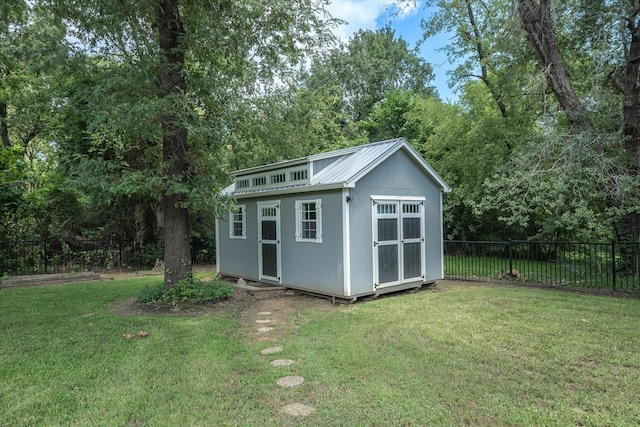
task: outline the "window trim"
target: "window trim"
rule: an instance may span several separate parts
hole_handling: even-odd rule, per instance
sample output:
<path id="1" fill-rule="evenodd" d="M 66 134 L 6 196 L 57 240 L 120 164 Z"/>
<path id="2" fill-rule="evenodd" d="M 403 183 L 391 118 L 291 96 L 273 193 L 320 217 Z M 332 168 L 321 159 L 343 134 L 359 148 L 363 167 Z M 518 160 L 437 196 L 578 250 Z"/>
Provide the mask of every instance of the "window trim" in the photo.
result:
<path id="1" fill-rule="evenodd" d="M 295 234 L 296 242 L 303 242 L 322 243 L 322 199 L 311 199 L 309 200 L 295 200 L 295 211 L 296 221 Z M 316 238 L 304 238 L 302 234 L 303 226 L 302 228 L 303 220 L 303 204 L 315 203 L 316 209 L 316 217 L 315 221 L 316 227 Z"/>
<path id="2" fill-rule="evenodd" d="M 247 230 L 246 223 L 247 212 L 246 211 L 246 205 L 236 205 L 236 209 L 229 211 L 229 235 L 230 239 L 246 239 Z M 233 232 L 235 231 L 234 226 L 240 222 L 242 229 L 241 235 L 237 235 Z M 240 212 L 242 216 L 240 220 L 236 220 L 236 215 Z"/>

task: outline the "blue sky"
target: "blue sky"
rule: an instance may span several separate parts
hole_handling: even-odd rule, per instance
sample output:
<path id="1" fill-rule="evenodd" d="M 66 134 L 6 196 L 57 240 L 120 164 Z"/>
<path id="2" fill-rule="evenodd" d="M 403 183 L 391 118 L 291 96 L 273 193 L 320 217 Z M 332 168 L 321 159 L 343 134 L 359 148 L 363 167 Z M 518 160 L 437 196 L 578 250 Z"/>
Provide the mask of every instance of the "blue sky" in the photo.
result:
<path id="1" fill-rule="evenodd" d="M 429 15 L 433 9 L 424 8 L 423 1 L 405 2 L 398 6 L 398 0 L 333 0 L 328 9 L 333 17 L 349 22 L 334 31 L 339 38 L 346 40 L 350 37 L 359 29 L 367 29 L 374 30 L 389 24 L 395 30 L 396 36 L 400 36 L 413 48 L 422 37 L 421 20 Z M 427 40 L 421 48 L 421 56 L 432 65 L 435 76 L 433 84 L 437 87 L 440 97 L 443 101 L 456 102 L 457 96 L 448 86 L 446 72 L 455 66 L 450 64 L 445 54 L 437 50 L 446 45 L 450 36 L 444 34 Z M 396 13 L 390 15 L 390 8 Z"/>

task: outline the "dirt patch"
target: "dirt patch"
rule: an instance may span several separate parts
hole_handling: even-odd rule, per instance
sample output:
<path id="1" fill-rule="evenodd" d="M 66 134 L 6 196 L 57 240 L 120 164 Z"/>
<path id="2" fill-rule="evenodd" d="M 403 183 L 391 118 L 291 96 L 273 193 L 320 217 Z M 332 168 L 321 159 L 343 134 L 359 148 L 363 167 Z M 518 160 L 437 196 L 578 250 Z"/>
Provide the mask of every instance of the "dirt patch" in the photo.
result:
<path id="1" fill-rule="evenodd" d="M 256 336 L 260 335 L 258 328 L 265 325 L 255 322 L 259 320 L 270 320 L 269 327 L 290 325 L 292 317 L 295 323 L 303 322 L 302 313 L 308 309 L 327 311 L 339 309 L 340 306 L 333 306 L 331 301 L 320 297 L 311 296 L 289 290 L 281 292 L 254 294 L 239 288 L 234 288 L 231 297 L 225 300 L 203 304 L 193 304 L 183 303 L 177 304 L 149 305 L 137 302 L 135 296 L 111 302 L 106 308 L 109 313 L 120 316 L 131 316 L 158 315 L 192 317 L 207 315 L 221 317 L 234 318 L 242 325 L 250 328 L 249 333 Z M 264 312 L 270 312 L 269 319 L 265 319 Z"/>
<path id="2" fill-rule="evenodd" d="M 120 316 L 142 316 L 152 314 L 160 314 L 170 316 L 194 317 L 198 316 L 211 315 L 223 317 L 232 317 L 237 313 L 245 310 L 254 304 L 254 298 L 246 292 L 239 289 L 234 289 L 232 296 L 228 299 L 220 301 L 202 304 L 196 304 L 182 303 L 174 305 L 170 304 L 154 305 L 156 304 L 144 304 L 137 301 L 135 296 L 111 302 L 107 305 L 106 309 L 109 313 Z"/>
<path id="3" fill-rule="evenodd" d="M 306 311 L 331 311 L 352 309 L 354 305 L 333 305 L 331 299 L 287 289 L 278 291 L 258 292 L 251 292 L 241 288 L 235 287 L 230 299 L 206 304 L 148 305 L 137 302 L 135 297 L 115 301 L 108 304 L 107 311 L 112 314 L 122 316 L 164 315 L 180 317 L 214 316 L 235 319 L 242 326 L 243 334 L 248 340 L 265 341 L 276 341 L 292 332 L 308 321 L 305 315 Z M 446 292 L 456 288 L 456 285 L 469 285 L 449 281 L 426 287 L 422 287 L 422 291 Z M 120 279 L 128 277 L 155 274 L 148 272 L 118 272 L 102 276 L 108 279 Z M 212 270 L 213 266 L 194 267 L 194 273 Z M 206 280 L 210 277 L 205 277 L 200 280 Z M 392 293 L 383 297 L 391 297 Z M 366 298 L 359 303 L 366 302 Z M 267 327 L 271 330 L 262 329 Z"/>
<path id="4" fill-rule="evenodd" d="M 163 274 L 162 270 L 138 270 L 134 271 L 130 270 L 102 270 L 100 273 L 101 280 L 120 280 L 134 277 L 151 276 L 155 276 L 161 278 L 162 280 Z M 197 274 L 209 271 L 214 271 L 217 267 L 214 265 L 197 265 L 192 267 L 192 273 Z"/>

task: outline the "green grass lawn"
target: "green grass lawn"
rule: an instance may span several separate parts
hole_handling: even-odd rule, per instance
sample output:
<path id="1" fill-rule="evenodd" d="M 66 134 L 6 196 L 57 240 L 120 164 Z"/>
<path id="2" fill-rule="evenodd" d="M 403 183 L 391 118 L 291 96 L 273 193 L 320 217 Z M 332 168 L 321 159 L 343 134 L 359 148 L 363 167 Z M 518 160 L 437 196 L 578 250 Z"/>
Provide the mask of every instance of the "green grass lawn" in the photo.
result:
<path id="1" fill-rule="evenodd" d="M 562 261 L 540 261 L 525 259 L 512 259 L 511 264 L 507 258 L 477 256 L 458 256 L 446 255 L 444 259 L 445 277 L 478 280 L 499 280 L 510 272 L 510 267 L 517 271 L 517 277 L 505 277 L 505 279 L 573 288 L 589 288 L 614 290 L 614 280 L 610 265 L 604 265 L 582 259 L 566 259 Z M 638 275 L 628 275 L 618 272 L 615 290 L 622 291 L 638 291 Z"/>
<path id="2" fill-rule="evenodd" d="M 262 356 L 259 351 L 270 344 L 253 339 L 235 315 L 188 317 L 159 315 L 117 316 L 106 309 L 110 302 L 133 296 L 145 285 L 158 281 L 158 277 L 0 291 L 0 425 L 161 426 L 225 425 L 254 426 L 306 425 L 356 426 L 421 425 L 530 425 L 637 426 L 640 422 L 640 300 L 567 293 L 531 288 L 441 282 L 436 292 L 406 293 L 328 310 L 310 310 L 290 318 L 277 343 L 284 351 L 274 356 Z M 317 407 L 308 418 L 293 418 L 280 412 L 281 407 L 296 401 Z M 296 389 L 280 389 L 274 382 L 283 375 L 302 375 L 306 381 Z M 267 362 L 278 357 L 297 360 L 293 366 L 274 368 Z M 148 338 L 123 339 L 122 333 L 150 332 Z"/>

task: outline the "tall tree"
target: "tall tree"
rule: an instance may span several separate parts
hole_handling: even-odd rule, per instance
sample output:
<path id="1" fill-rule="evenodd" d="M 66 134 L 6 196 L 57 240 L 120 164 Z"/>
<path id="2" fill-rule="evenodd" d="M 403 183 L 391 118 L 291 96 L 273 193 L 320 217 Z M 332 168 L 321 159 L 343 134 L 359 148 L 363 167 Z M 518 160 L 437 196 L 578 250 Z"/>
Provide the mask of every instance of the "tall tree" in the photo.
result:
<path id="1" fill-rule="evenodd" d="M 623 95 L 623 134 L 625 138 L 625 145 L 627 167 L 628 173 L 635 185 L 631 186 L 631 191 L 624 192 L 620 201 L 623 221 L 617 222 L 618 234 L 631 241 L 635 242 L 640 241 L 640 187 L 638 183 L 640 179 L 640 83 L 640 31 L 640 0 L 628 0 L 620 3 L 620 14 L 625 30 L 622 36 L 624 54 L 622 63 L 614 71 L 616 86 Z M 637 274 L 640 269 L 637 262 L 640 258 L 640 245 L 636 245 L 631 255 L 635 258 L 636 262 L 632 264 L 633 271 Z"/>
<path id="2" fill-rule="evenodd" d="M 636 0 L 619 2 L 618 18 L 613 15 L 611 19 L 621 19 L 624 29 L 616 40 L 620 40 L 621 44 L 615 51 L 622 52 L 622 57 L 615 61 L 620 65 L 611 72 L 617 87 L 623 96 L 622 105 L 623 118 L 622 129 L 624 152 L 617 156 L 619 173 L 609 178 L 615 182 L 626 182 L 631 184 L 616 185 L 616 191 L 606 193 L 608 185 L 603 189 L 603 194 L 611 199 L 612 206 L 609 211 L 616 211 L 614 225 L 619 238 L 623 240 L 639 241 L 640 237 L 640 199 L 638 198 L 640 170 L 640 90 L 638 83 L 640 76 L 640 3 Z M 556 41 L 553 13 L 553 5 L 551 0 L 519 0 L 518 4 L 521 23 L 529 41 L 545 71 L 549 85 L 552 89 L 561 108 L 566 112 L 572 131 L 593 131 L 593 125 L 573 88 L 572 79 L 560 55 L 560 50 Z M 637 259 L 640 255 L 640 248 L 636 247 L 631 255 Z M 631 263 L 636 273 L 638 268 L 637 263 Z"/>
<path id="3" fill-rule="evenodd" d="M 433 7 L 435 11 L 421 22 L 424 33 L 424 43 L 429 43 L 429 39 L 437 34 L 444 32 L 452 34 L 447 45 L 439 48 L 447 54 L 451 63 L 457 63 L 456 68 L 449 72 L 451 86 L 462 90 L 468 81 L 477 80 L 482 82 L 502 116 L 506 118 L 520 114 L 519 110 L 527 107 L 519 104 L 522 100 L 522 92 L 525 87 L 519 79 L 526 71 L 526 62 L 522 60 L 520 51 L 521 38 L 518 32 L 518 23 L 510 12 L 509 0 L 494 0 L 490 2 L 482 0 L 426 0 L 425 7 Z"/>
<path id="4" fill-rule="evenodd" d="M 36 238 L 35 231 L 42 228 L 34 226 L 35 218 L 42 213 L 28 208 L 30 200 L 35 198 L 35 192 L 41 191 L 49 179 L 53 180 L 53 171 L 57 165 L 56 136 L 61 124 L 55 110 L 64 102 L 64 93 L 70 62 L 68 42 L 65 38 L 65 31 L 48 13 L 36 4 L 22 0 L 9 0 L 0 5 L 0 155 L 3 159 L 3 178 L 14 177 L 9 189 L 5 187 L 6 196 L 14 200 L 9 209 L 0 209 L 6 213 L 3 219 L 6 238 Z"/>
<path id="5" fill-rule="evenodd" d="M 222 165 L 216 153 L 225 145 L 233 126 L 235 99 L 240 98 L 249 102 L 274 85 L 287 80 L 287 72 L 303 57 L 301 53 L 327 41 L 331 20 L 325 20 L 324 3 L 311 0 L 256 2 L 154 0 L 111 2 L 84 0 L 70 3 L 57 0 L 42 0 L 50 3 L 79 41 L 79 46 L 93 59 L 96 67 L 109 66 L 115 73 L 105 75 L 94 87 L 91 103 L 94 108 L 87 128 L 94 148 L 86 155 L 97 161 L 104 160 L 119 175 L 113 185 L 125 194 L 144 188 L 157 192 L 162 200 L 162 211 L 158 216 L 163 222 L 165 241 L 165 288 L 188 276 L 190 270 L 189 237 L 190 213 L 215 212 L 220 203 L 219 190 L 225 183 L 220 178 Z M 137 153 L 135 162 L 129 162 L 127 153 Z M 101 154 L 118 153 L 107 159 Z"/>
<path id="6" fill-rule="evenodd" d="M 332 88 L 337 91 L 342 98 L 343 108 L 353 121 L 358 122 L 366 118 L 376 103 L 384 99 L 385 92 L 395 89 L 405 89 L 426 95 L 436 95 L 436 90 L 431 84 L 433 74 L 431 66 L 408 47 L 407 43 L 400 37 L 396 37 L 392 28 L 386 27 L 375 31 L 361 29 L 347 42 L 342 44 L 340 48 L 315 57 L 309 73 L 305 80 L 307 88 L 314 90 Z"/>
<path id="7" fill-rule="evenodd" d="M 169 99 L 169 105 L 173 104 L 173 108 L 165 110 L 161 118 L 163 134 L 162 141 L 164 176 L 168 184 L 162 195 L 164 218 L 165 265 L 164 286 L 167 290 L 177 281 L 184 279 L 190 270 L 191 256 L 188 210 L 185 204 L 185 196 L 172 188 L 172 183 L 183 183 L 188 181 L 187 148 L 188 130 L 184 118 L 177 115 L 174 109 L 180 108 L 180 99 L 187 95 L 187 85 L 184 73 L 185 63 L 185 31 L 178 6 L 178 0 L 163 0 L 156 5 L 156 25 L 161 58 L 157 78 L 160 100 Z"/>
<path id="8" fill-rule="evenodd" d="M 520 20 L 530 43 L 534 50 L 542 66 L 548 83 L 555 95 L 562 109 L 566 112 L 572 131 L 579 132 L 592 130 L 593 126 L 578 96 L 575 91 L 567 68 L 560 54 L 560 50 L 555 37 L 555 26 L 551 8 L 551 0 L 518 0 Z"/>

